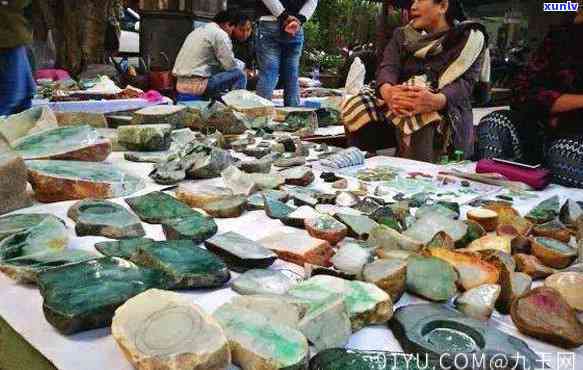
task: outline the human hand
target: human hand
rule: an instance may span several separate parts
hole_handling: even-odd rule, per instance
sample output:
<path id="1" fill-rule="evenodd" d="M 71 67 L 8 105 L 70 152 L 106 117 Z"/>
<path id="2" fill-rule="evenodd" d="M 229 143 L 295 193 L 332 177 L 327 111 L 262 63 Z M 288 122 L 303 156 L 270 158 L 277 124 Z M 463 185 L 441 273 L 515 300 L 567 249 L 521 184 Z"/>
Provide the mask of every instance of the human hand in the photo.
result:
<path id="1" fill-rule="evenodd" d="M 386 84 L 381 87 L 380 92 L 381 96 L 392 113 L 398 116 L 411 116 L 414 108 L 413 102 L 409 95 L 409 90 L 407 86 L 401 85 L 392 85 Z"/>
<path id="2" fill-rule="evenodd" d="M 441 93 L 434 93 L 429 89 L 425 87 L 413 86 L 408 86 L 406 96 L 407 102 L 412 108 L 412 114 L 420 114 L 438 111 L 444 108 L 447 102 L 447 99 L 445 95 Z"/>
<path id="3" fill-rule="evenodd" d="M 298 21 L 293 21 L 288 23 L 287 23 L 285 27 L 284 26 L 284 31 L 293 37 L 294 36 L 298 33 L 301 27 L 300 22 Z"/>

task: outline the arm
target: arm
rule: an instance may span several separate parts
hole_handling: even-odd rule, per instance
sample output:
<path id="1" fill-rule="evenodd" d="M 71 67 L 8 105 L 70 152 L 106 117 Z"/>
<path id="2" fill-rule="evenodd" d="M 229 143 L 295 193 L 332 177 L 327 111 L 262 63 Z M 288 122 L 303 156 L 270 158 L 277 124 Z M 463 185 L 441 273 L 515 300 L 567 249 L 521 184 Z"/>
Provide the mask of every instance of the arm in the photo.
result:
<path id="1" fill-rule="evenodd" d="M 278 17 L 283 13 L 285 12 L 285 9 L 280 0 L 262 0 L 264 4 L 272 14 L 273 16 Z"/>
<path id="2" fill-rule="evenodd" d="M 215 55 L 218 60 L 221 64 L 224 70 L 229 70 L 237 67 L 237 62 L 234 54 L 232 42 L 229 37 L 226 33 L 218 33 L 215 37 L 213 48 L 214 48 Z"/>
<path id="3" fill-rule="evenodd" d="M 438 95 L 442 95 L 445 99 L 440 109 L 439 110 L 453 106 L 461 106 L 468 102 L 471 103 L 471 99 L 475 83 L 478 81 L 482 70 L 482 64 L 484 60 L 485 52 L 483 51 L 481 55 L 467 71 L 457 79 L 441 89 L 441 94 L 435 94 Z"/>
<path id="4" fill-rule="evenodd" d="M 551 113 L 559 113 L 566 112 L 579 109 L 583 109 L 583 95 L 567 94 L 561 94 L 555 101 L 551 108 Z"/>
<path id="5" fill-rule="evenodd" d="M 318 0 L 308 0 L 304 5 L 300 11 L 298 16 L 297 17 L 301 22 L 302 24 L 309 20 L 313 15 L 315 12 L 318 5 Z"/>

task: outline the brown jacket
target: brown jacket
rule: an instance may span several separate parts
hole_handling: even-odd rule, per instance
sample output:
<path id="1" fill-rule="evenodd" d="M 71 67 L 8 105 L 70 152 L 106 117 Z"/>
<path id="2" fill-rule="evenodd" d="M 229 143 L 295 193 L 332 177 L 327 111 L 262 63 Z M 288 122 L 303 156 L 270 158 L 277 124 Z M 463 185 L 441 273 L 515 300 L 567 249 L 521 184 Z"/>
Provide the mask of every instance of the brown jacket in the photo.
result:
<path id="1" fill-rule="evenodd" d="M 28 23 L 23 14 L 23 10 L 30 2 L 30 0 L 8 0 L 5 6 L 0 3 L 0 49 L 9 49 L 28 44 L 32 42 L 32 35 L 28 27 Z"/>

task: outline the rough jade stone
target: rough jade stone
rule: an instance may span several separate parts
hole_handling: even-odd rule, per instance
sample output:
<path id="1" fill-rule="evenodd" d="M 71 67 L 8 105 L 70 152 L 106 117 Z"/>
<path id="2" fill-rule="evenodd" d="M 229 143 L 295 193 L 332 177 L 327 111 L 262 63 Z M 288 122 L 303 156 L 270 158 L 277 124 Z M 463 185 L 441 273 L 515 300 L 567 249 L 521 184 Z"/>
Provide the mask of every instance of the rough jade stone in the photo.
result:
<path id="1" fill-rule="evenodd" d="M 204 208 L 205 205 L 211 202 L 221 200 L 233 195 L 233 191 L 227 188 L 200 184 L 194 181 L 188 181 L 179 184 L 176 193 L 176 198 L 192 207 L 200 208 Z"/>
<path id="2" fill-rule="evenodd" d="M 455 241 L 462 239 L 466 234 L 468 228 L 466 224 L 461 221 L 452 219 L 437 212 L 428 212 L 403 233 L 404 235 L 424 243 L 428 243 L 437 232 L 444 231 Z"/>
<path id="3" fill-rule="evenodd" d="M 263 197 L 264 195 L 272 199 L 282 202 L 286 202 L 289 198 L 289 194 L 283 191 L 271 190 L 264 190 L 264 191 L 256 193 L 248 197 L 247 202 L 247 210 L 261 210 L 265 209 L 265 205 Z"/>
<path id="4" fill-rule="evenodd" d="M 240 170 L 235 166 L 230 166 L 221 173 L 221 176 L 226 186 L 231 189 L 234 194 L 243 194 L 248 196 L 257 191 L 257 184 L 253 180 L 250 175 L 245 173 Z"/>
<path id="5" fill-rule="evenodd" d="M 571 232 L 568 227 L 558 219 L 554 219 L 550 221 L 543 224 L 537 225 L 534 226 L 532 231 L 535 236 L 546 237 L 558 240 L 564 243 L 569 243 L 571 236 Z"/>
<path id="6" fill-rule="evenodd" d="M 306 161 L 306 157 L 294 157 L 290 158 L 283 158 L 276 160 L 273 164 L 274 166 L 282 168 L 286 168 L 305 165 Z"/>
<path id="7" fill-rule="evenodd" d="M 32 202 L 26 191 L 27 185 L 27 172 L 25 164 L 22 158 L 15 152 L 9 149 L 3 150 L 0 147 L 0 200 L 0 215 L 19 209 L 31 206 Z"/>
<path id="8" fill-rule="evenodd" d="M 54 112 L 59 126 L 71 126 L 88 125 L 95 128 L 107 128 L 107 121 L 104 114 L 99 113 L 83 112 Z"/>
<path id="9" fill-rule="evenodd" d="M 188 217 L 166 220 L 162 225 L 163 230 L 167 240 L 190 240 L 197 244 L 201 243 L 216 234 L 219 228 L 213 219 L 197 213 L 197 214 Z"/>
<path id="10" fill-rule="evenodd" d="M 225 369 L 230 365 L 231 359 L 229 345 L 223 331 L 218 322 L 190 300 L 177 293 L 155 289 L 151 289 L 130 299 L 116 310 L 112 323 L 112 335 L 126 357 L 136 369 L 142 370 L 155 369 Z"/>
<path id="11" fill-rule="evenodd" d="M 513 256 L 513 258 L 516 263 L 518 271 L 522 272 L 529 275 L 534 279 L 545 278 L 555 273 L 555 270 L 542 264 L 540 260 L 536 256 L 518 253 Z"/>
<path id="12" fill-rule="evenodd" d="M 446 301 L 457 293 L 456 282 L 457 278 L 457 274 L 453 267 L 448 263 L 435 257 L 431 257 L 411 256 L 408 260 L 406 286 L 408 291 L 430 300 L 435 301 Z"/>
<path id="13" fill-rule="evenodd" d="M 389 295 L 373 284 L 357 281 L 350 281 L 326 275 L 318 275 L 302 282 L 289 290 L 287 294 L 296 298 L 304 300 L 311 305 L 309 313 L 319 308 L 323 302 L 330 299 L 330 295 L 335 295 L 339 294 L 342 296 L 351 320 L 352 330 L 356 331 L 367 325 L 385 323 L 392 317 L 393 311 L 393 306 Z"/>
<path id="14" fill-rule="evenodd" d="M 552 220 L 558 216 L 560 211 L 560 205 L 558 196 L 554 196 L 543 201 L 533 208 L 525 217 L 527 219 L 532 222 L 536 224 L 541 224 Z"/>
<path id="15" fill-rule="evenodd" d="M 171 151 L 154 151 L 150 152 L 124 152 L 124 159 L 128 161 L 142 163 L 158 163 L 163 161 L 167 159 L 172 153 Z"/>
<path id="16" fill-rule="evenodd" d="M 319 214 L 316 218 L 310 218 L 305 220 L 305 226 L 307 231 L 312 237 L 328 241 L 331 245 L 335 245 L 347 236 L 348 230 L 346 226 L 329 215 Z"/>
<path id="17" fill-rule="evenodd" d="M 67 229 L 60 219 L 50 215 L 37 225 L 25 230 L 11 235 L 0 241 L 0 261 L 6 261 L 11 259 L 45 253 L 57 252 L 63 250 L 67 245 L 69 241 L 69 237 Z"/>
<path id="18" fill-rule="evenodd" d="M 336 254 L 330 259 L 335 268 L 343 272 L 354 276 L 359 279 L 362 279 L 362 275 L 364 267 L 367 263 L 372 262 L 373 257 L 368 249 L 364 248 L 357 244 L 353 243 L 346 243 L 337 249 Z"/>
<path id="19" fill-rule="evenodd" d="M 35 198 L 41 202 L 52 202 L 90 198 L 114 198 L 128 196 L 144 188 L 144 182 L 139 178 L 133 176 L 117 168 L 107 164 L 73 161 L 35 160 L 26 162 L 30 182 L 35 192 Z"/>
<path id="20" fill-rule="evenodd" d="M 289 214 L 285 217 L 280 219 L 282 223 L 289 226 L 298 228 L 303 229 L 305 228 L 305 221 L 320 215 L 315 209 L 309 206 L 301 206 Z"/>
<path id="21" fill-rule="evenodd" d="M 253 182 L 258 190 L 270 190 L 277 189 L 282 186 L 286 182 L 283 176 L 279 174 L 270 174 L 252 173 L 248 174 L 248 178 Z"/>
<path id="22" fill-rule="evenodd" d="M 453 368 L 453 363 L 458 353 L 473 353 L 470 358 L 485 359 L 486 365 L 495 358 L 503 358 L 509 362 L 507 368 L 535 368 L 541 364 L 538 355 L 528 347 L 526 343 L 520 339 L 506 334 L 492 327 L 481 321 L 470 318 L 455 310 L 436 304 L 415 304 L 401 307 L 395 311 L 393 318 L 388 325 L 406 353 L 419 354 L 425 363 L 425 354 L 427 354 L 431 363 L 438 364 L 441 356 L 446 353 L 450 356 L 443 356 L 441 365 Z"/>
<path id="23" fill-rule="evenodd" d="M 176 289 L 214 288 L 223 286 L 230 278 L 230 273 L 223 261 L 213 254 L 204 249 L 197 246 L 191 241 L 187 240 L 180 240 L 176 241 L 167 241 L 157 242 L 153 244 L 140 246 L 135 254 L 132 258 L 132 261 L 139 265 L 159 270 L 167 274 L 170 277 L 169 288 Z"/>
<path id="24" fill-rule="evenodd" d="M 218 218 L 235 218 L 241 216 L 246 207 L 247 196 L 243 195 L 233 195 L 233 196 L 209 203 L 205 205 L 203 209 L 207 212 L 210 216 Z"/>
<path id="25" fill-rule="evenodd" d="M 118 128 L 118 142 L 130 150 L 135 151 L 157 151 L 168 150 L 170 146 L 172 128 L 170 125 L 161 124 L 157 125 L 122 126 Z"/>
<path id="26" fill-rule="evenodd" d="M 96 243 L 95 247 L 99 252 L 105 256 L 122 258 L 128 260 L 130 260 L 137 251 L 140 246 L 144 246 L 151 245 L 157 242 L 153 240 L 148 238 L 138 238 L 134 239 L 122 240 L 115 241 L 111 241 Z"/>
<path id="27" fill-rule="evenodd" d="M 133 113 L 132 125 L 157 124 L 166 124 L 171 125 L 173 129 L 178 129 L 183 128 L 186 120 L 187 111 L 185 106 L 175 105 L 171 106 L 165 105 L 160 105 L 143 108 Z"/>
<path id="28" fill-rule="evenodd" d="M 367 241 L 370 247 L 379 250 L 389 251 L 396 250 L 401 250 L 413 252 L 418 252 L 423 248 L 424 244 L 418 241 L 404 235 L 395 230 L 384 225 L 379 225 L 371 230 Z"/>
<path id="29" fill-rule="evenodd" d="M 386 292 L 390 296 L 393 303 L 398 302 L 405 290 L 406 286 L 407 263 L 405 260 L 397 259 L 380 259 L 364 266 L 363 275 L 364 280 L 374 284 Z"/>
<path id="30" fill-rule="evenodd" d="M 11 278 L 20 283 L 36 283 L 38 279 L 38 275 L 43 272 L 58 267 L 86 261 L 98 258 L 98 255 L 81 250 L 74 250 L 66 249 L 61 251 L 54 251 L 42 253 L 35 253 L 30 255 L 26 255 L 10 259 L 0 262 L 0 270 Z"/>
<path id="31" fill-rule="evenodd" d="M 273 162 L 273 159 L 269 157 L 265 158 L 249 161 L 243 162 L 237 166 L 244 172 L 249 173 L 270 173 Z"/>
<path id="32" fill-rule="evenodd" d="M 455 300 L 456 308 L 470 317 L 479 320 L 488 320 L 492 314 L 495 307 L 495 304 L 501 292 L 501 286 L 494 284 L 485 284 L 466 291 Z"/>
<path id="33" fill-rule="evenodd" d="M 362 351 L 350 349 L 336 348 L 332 348 L 320 352 L 310 360 L 310 370 L 417 370 L 430 369 L 423 356 L 417 357 L 404 353 L 376 351 Z"/>
<path id="34" fill-rule="evenodd" d="M 563 205 L 560 210 L 560 221 L 570 227 L 576 227 L 576 222 L 579 217 L 583 214 L 583 210 L 579 204 L 575 200 L 568 199 Z"/>
<path id="35" fill-rule="evenodd" d="M 345 347 L 352 333 L 350 317 L 342 295 L 331 295 L 326 299 L 317 307 L 307 312 L 298 324 L 299 329 L 314 346 L 319 351 L 331 348 Z"/>
<path id="36" fill-rule="evenodd" d="M 264 193 L 263 197 L 265 210 L 267 216 L 273 219 L 281 219 L 286 218 L 290 214 L 295 211 L 295 209 L 280 201 L 273 199 L 268 196 L 267 197 Z"/>
<path id="37" fill-rule="evenodd" d="M 111 152 L 112 146 L 110 141 L 101 137 L 97 130 L 88 126 L 73 126 L 69 127 L 62 127 L 45 131 L 38 132 L 24 137 L 13 143 L 13 148 L 26 160 L 38 159 L 73 160 L 96 162 L 105 160 Z"/>
<path id="38" fill-rule="evenodd" d="M 309 355 L 309 350 L 306 338 L 298 331 L 290 327 L 273 322 L 266 317 L 252 311 L 228 304 L 220 307 L 213 315 L 219 322 L 223 328 L 229 341 L 233 363 L 246 369 L 259 369 L 270 370 L 283 369 L 296 370 L 305 369 Z"/>
<path id="39" fill-rule="evenodd" d="M 290 297 L 275 295 L 247 295 L 243 296 L 235 296 L 230 302 L 231 305 L 253 311 L 279 324 L 287 326 L 299 330 L 298 325 L 300 321 L 306 314 L 308 310 L 308 305 Z"/>
<path id="40" fill-rule="evenodd" d="M 323 240 L 313 238 L 303 231 L 298 231 L 290 233 L 279 232 L 258 241 L 260 244 L 273 251 L 283 260 L 294 263 L 300 266 L 304 266 L 305 262 L 321 266 L 330 266 L 330 259 L 334 253 L 329 243 Z"/>
<path id="41" fill-rule="evenodd" d="M 583 311 L 583 296 L 580 291 L 581 287 L 583 284 L 583 274 L 578 272 L 571 271 L 569 272 L 562 272 L 554 274 L 544 280 L 545 286 L 556 289 L 572 308 L 578 311 Z"/>
<path id="42" fill-rule="evenodd" d="M 175 198 L 163 192 L 155 191 L 142 196 L 124 199 L 126 202 L 144 223 L 157 224 L 164 223 L 165 221 L 180 218 L 184 218 L 200 214 L 184 203 L 179 201 Z"/>
<path id="43" fill-rule="evenodd" d="M 23 214 L 13 214 L 1 217 L 0 218 L 0 241 L 5 238 L 11 235 L 24 231 L 33 227 L 40 223 L 48 217 L 55 217 L 49 214 L 31 213 L 30 214 L 27 213 Z"/>
<path id="44" fill-rule="evenodd" d="M 264 294 L 283 295 L 290 289 L 297 284 L 297 282 L 280 271 L 260 269 L 253 269 L 242 274 L 233 281 L 231 286 L 234 291 L 240 294 L 245 295 Z"/>
<path id="45" fill-rule="evenodd" d="M 157 287 L 163 287 L 167 278 L 162 272 L 150 269 L 139 267 L 128 261 L 116 258 L 105 257 L 49 270 L 40 274 L 38 280 L 39 288 L 44 300 L 43 306 L 45 317 L 50 324 L 63 334 L 68 335 L 83 331 L 110 326 L 115 310 L 130 298 L 150 288 Z"/>
<path id="46" fill-rule="evenodd" d="M 278 173 L 285 178 L 285 184 L 291 185 L 302 186 L 307 186 L 312 183 L 315 179 L 314 172 L 313 174 L 312 170 L 306 167 L 292 167 L 294 168 L 287 169 Z"/>
<path id="47" fill-rule="evenodd" d="M 4 137 L 8 143 L 12 144 L 20 138 L 27 135 L 41 131 L 58 127 L 56 117 L 50 108 L 46 107 L 34 107 L 20 113 L 8 116 L 6 119 L 0 118 L 0 137 Z"/>
<path id="48" fill-rule="evenodd" d="M 239 272 L 254 268 L 266 268 L 272 265 L 277 258 L 276 254 L 254 241 L 234 232 L 228 232 L 223 234 L 215 236 L 205 241 L 205 245 L 207 249 L 222 258 L 231 269 Z"/>
<path id="49" fill-rule="evenodd" d="M 531 246 L 531 253 L 535 256 L 545 265 L 554 268 L 560 269 L 565 268 L 571 264 L 577 257 L 577 250 L 569 245 L 554 239 L 543 237 L 537 237 L 532 239 Z"/>
<path id="50" fill-rule="evenodd" d="M 132 214 L 125 208 L 115 203 L 106 200 L 90 199 L 85 199 L 74 204 L 68 211 L 68 216 L 76 222 L 75 230 L 78 236 L 96 235 L 112 239 L 122 239 L 142 237 L 145 233 L 139 218 Z"/>
<path id="51" fill-rule="evenodd" d="M 367 240 L 371 232 L 378 224 L 367 216 L 359 215 L 355 215 L 349 214 L 341 213 L 336 215 L 337 219 L 348 227 L 348 235 L 363 240 Z"/>

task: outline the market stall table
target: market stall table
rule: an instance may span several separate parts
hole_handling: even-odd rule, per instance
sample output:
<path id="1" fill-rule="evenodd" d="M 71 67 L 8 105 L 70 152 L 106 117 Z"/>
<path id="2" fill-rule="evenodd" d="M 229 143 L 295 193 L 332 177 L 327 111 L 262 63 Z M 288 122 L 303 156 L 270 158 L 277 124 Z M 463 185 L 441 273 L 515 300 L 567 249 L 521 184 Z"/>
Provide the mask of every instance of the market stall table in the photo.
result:
<path id="1" fill-rule="evenodd" d="M 132 366 L 126 359 L 112 337 L 109 328 L 94 330 L 70 336 L 62 336 L 45 320 L 42 307 L 42 298 L 36 287 L 18 284 L 0 273 L 0 370 L 34 369 L 87 370 L 131 370 Z M 247 238 L 257 240 L 281 231 L 290 232 L 298 230 L 283 225 L 280 221 L 268 218 L 263 211 L 251 211 L 238 218 L 230 219 L 216 219 L 220 233 L 243 230 Z M 524 340 L 550 364 L 552 369 L 563 369 L 556 365 L 559 354 L 572 354 L 577 364 L 583 364 L 583 346 L 571 352 L 520 334 L 509 317 L 495 312 L 489 322 L 491 326 Z M 347 348 L 370 350 L 403 351 L 401 347 L 387 326 L 369 326 L 353 334 Z M 100 237 L 74 237 L 74 223 L 67 216 L 67 211 L 74 201 L 47 204 L 37 204 L 16 213 L 51 213 L 66 221 L 72 239 L 69 247 L 94 252 L 94 244 L 108 239 Z M 221 289 L 211 290 L 183 291 L 178 292 L 210 313 L 237 295 L 229 286 Z M 123 153 L 113 153 L 107 161 L 133 174 L 146 178 L 147 188 L 134 195 L 140 195 L 165 188 L 147 177 L 152 164 L 134 163 L 123 160 Z M 575 200 L 583 201 L 583 191 L 551 185 L 535 199 L 516 201 L 515 206 L 521 213 L 525 213 L 539 201 L 553 195 L 559 195 L 562 202 L 568 197 Z M 410 171 L 436 174 L 443 167 L 408 160 L 385 157 L 376 157 L 367 160 L 367 164 L 388 165 Z M 146 236 L 158 240 L 165 240 L 161 226 L 145 224 Z M 288 269 L 301 272 L 301 267 L 278 260 L 270 269 Z M 406 293 L 395 307 L 423 301 Z M 316 181 L 312 186 L 330 191 L 329 185 L 317 177 Z M 208 184 L 215 185 L 222 184 L 222 179 L 203 180 Z M 122 199 L 114 199 L 117 204 L 128 207 Z M 466 213 L 468 206 L 462 206 L 462 214 Z M 581 368 L 574 365 L 571 369 Z"/>

